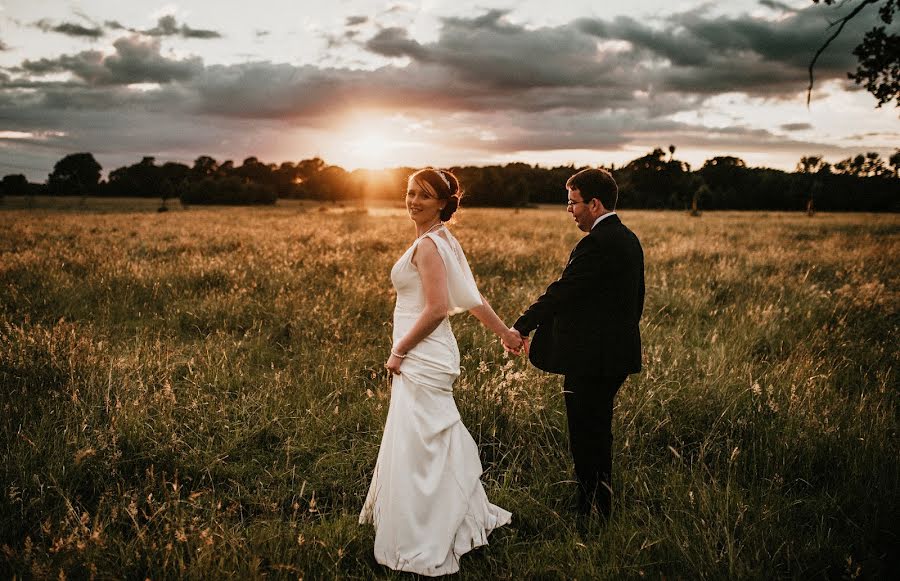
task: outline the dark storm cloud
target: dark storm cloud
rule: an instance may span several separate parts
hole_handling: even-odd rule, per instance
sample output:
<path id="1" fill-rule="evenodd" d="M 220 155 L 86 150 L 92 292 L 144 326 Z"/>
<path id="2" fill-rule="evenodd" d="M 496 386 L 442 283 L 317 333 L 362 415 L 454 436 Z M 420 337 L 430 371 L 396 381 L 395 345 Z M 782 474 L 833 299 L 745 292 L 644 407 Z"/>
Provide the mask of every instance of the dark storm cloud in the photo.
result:
<path id="1" fill-rule="evenodd" d="M 741 92 L 756 96 L 790 98 L 804 89 L 809 59 L 826 36 L 826 15 L 834 16 L 830 8 L 815 6 L 775 21 L 745 17 L 708 17 L 698 10 L 670 16 L 654 26 L 625 16 L 611 20 L 581 19 L 556 27 L 528 28 L 508 22 L 505 11 L 495 9 L 475 18 L 446 18 L 436 41 L 423 44 L 409 37 L 405 29 L 394 27 L 383 28 L 365 43 L 365 49 L 387 58 L 408 57 L 417 63 L 445 67 L 448 75 L 494 89 L 500 95 L 515 90 L 555 87 L 618 87 L 632 91 L 708 96 L 724 92 Z M 820 59 L 816 72 L 819 79 L 843 79 L 856 62 L 851 50 L 874 20 L 874 13 L 853 21 L 835 43 Z"/>
<path id="2" fill-rule="evenodd" d="M 397 27 L 390 27 L 381 30 L 373 37 L 365 43 L 366 48 L 371 51 L 382 56 L 389 57 L 400 57 L 409 56 L 420 61 L 425 61 L 430 60 L 429 53 L 422 45 L 408 37 L 405 30 Z"/>
<path id="3" fill-rule="evenodd" d="M 379 55 L 390 57 L 406 56 L 418 62 L 442 66 L 447 70 L 448 78 L 459 78 L 504 92 L 537 87 L 558 87 L 597 86 L 601 80 L 616 81 L 608 75 L 616 65 L 608 61 L 598 52 L 595 41 L 586 35 L 576 33 L 570 26 L 548 27 L 533 30 L 506 22 L 506 11 L 493 10 L 474 19 L 450 18 L 444 20 L 439 39 L 433 43 L 423 45 L 409 38 L 402 28 L 389 28 L 382 30 L 366 43 L 366 48 Z"/>
<path id="4" fill-rule="evenodd" d="M 122 37 L 114 42 L 115 54 L 108 55 L 96 50 L 85 51 L 72 55 L 63 55 L 55 59 L 25 60 L 20 67 L 22 71 L 36 75 L 43 75 L 54 73 L 69 72 L 89 85 L 115 85 L 152 82 L 159 83 L 167 83 L 175 81 L 186 81 L 200 72 L 204 66 L 201 59 L 195 57 L 178 60 L 166 58 L 160 54 L 160 43 L 158 39 L 144 39 L 138 36 Z"/>
<path id="5" fill-rule="evenodd" d="M 360 105 L 394 107 L 399 103 L 414 109 L 477 111 L 500 110 L 525 111 L 638 111 L 643 115 L 659 116 L 694 109 L 708 96 L 726 92 L 742 92 L 753 96 L 794 97 L 805 89 L 807 60 L 826 30 L 821 7 L 813 7 L 776 22 L 751 18 L 708 18 L 697 10 L 668 17 L 655 26 L 626 17 L 611 20 L 579 19 L 561 26 L 529 28 L 509 22 L 506 11 L 492 10 L 473 18 L 443 18 L 436 41 L 420 43 L 400 27 L 384 27 L 360 45 L 381 57 L 410 59 L 406 65 L 387 65 L 374 70 L 346 69 L 261 62 L 204 67 L 199 58 L 176 60 L 161 56 L 159 38 L 145 39 L 135 35 L 117 40 L 113 56 L 94 51 L 21 63 L 22 71 L 37 75 L 69 71 L 90 85 L 111 85 L 143 82 L 178 83 L 193 96 L 201 111 L 244 118 L 312 118 L 338 106 Z M 863 23 L 847 33 L 848 40 L 824 56 L 818 78 L 842 78 L 853 63 L 851 35 L 869 24 Z M 186 28 L 169 15 L 144 34 L 160 37 L 182 34 Z M 347 22 L 363 22 L 361 17 L 350 17 Z M 116 22 L 106 22 L 107 27 L 120 27 Z"/>
<path id="6" fill-rule="evenodd" d="M 104 56 L 101 51 L 84 51 L 74 55 L 63 55 L 55 59 L 24 60 L 21 67 L 24 71 L 36 75 L 42 75 L 65 72 L 69 72 L 90 84 L 105 84 L 110 75 L 107 69 L 103 65 Z"/>
<path id="7" fill-rule="evenodd" d="M 386 67 L 373 71 L 331 68 L 323 69 L 310 65 L 300 66 L 259 62 L 225 66 L 217 65 L 207 67 L 201 75 L 186 85 L 197 94 L 197 101 L 202 112 L 228 117 L 299 119 L 310 120 L 339 114 L 355 108 L 369 107 L 394 109 L 399 102 L 411 109 L 465 110 L 474 106 L 466 101 L 471 95 L 471 89 L 462 84 L 452 89 L 448 87 L 443 71 L 419 69 L 415 71 Z"/>
<path id="8" fill-rule="evenodd" d="M 58 24 L 54 24 L 47 19 L 42 19 L 34 23 L 34 26 L 45 32 L 54 32 L 75 37 L 100 38 L 105 34 L 101 27 L 88 28 L 79 24 L 68 22 L 63 22 Z"/>
<path id="9" fill-rule="evenodd" d="M 129 30 L 134 34 L 116 40 L 113 53 L 93 50 L 47 59 L 28 60 L 0 75 L 0 114 L 8 130 L 61 132 L 71 136 L 69 146 L 89 146 L 88 140 L 98 119 L 116 119 L 116 128 L 156 120 L 172 133 L 151 129 L 161 142 L 170 143 L 184 135 L 205 139 L 242 139 L 241 132 L 252 133 L 256 125 L 276 126 L 290 120 L 306 127 L 325 127 L 344 112 L 368 108 L 398 110 L 444 120 L 449 114 L 460 127 L 490 128 L 493 134 L 468 134 L 451 143 L 488 152 L 615 148 L 636 140 L 745 151 L 756 147 L 779 151 L 802 147 L 829 152 L 838 148 L 790 140 L 761 130 L 742 127 L 714 129 L 669 120 L 674 113 L 701 111 L 705 100 L 716 94 L 734 92 L 770 98 L 795 98 L 805 91 L 808 60 L 827 34 L 826 10 L 817 5 L 772 21 L 745 16 L 738 18 L 708 17 L 698 10 L 647 22 L 625 17 L 613 19 L 579 19 L 557 26 L 527 27 L 509 22 L 506 11 L 492 10 L 474 18 L 443 18 L 434 41 L 418 41 L 402 29 L 359 16 L 346 19 L 341 40 L 386 58 L 384 65 L 374 70 L 265 62 L 207 66 L 198 58 L 170 59 L 160 52 L 165 37 L 211 38 L 219 33 L 192 29 L 166 15 L 151 30 L 134 30 L 112 20 L 104 23 L 106 30 Z M 851 50 L 875 17 L 854 24 L 821 59 L 817 79 L 844 79 L 855 63 Z M 121 139 L 127 149 L 133 143 L 113 130 L 107 135 L 112 149 Z M 140 92 L 125 86 L 136 83 L 159 83 L 159 87 Z M 69 81 L 43 81 L 45 75 L 69 72 Z M 375 24 L 375 32 L 368 39 L 355 39 L 369 28 L 361 24 Z M 799 123 L 782 125 L 782 132 L 809 129 Z M 395 13 L 408 10 L 397 4 Z"/>
<path id="10" fill-rule="evenodd" d="M 787 98 L 792 97 L 805 86 L 808 66 L 813 54 L 826 38 L 828 23 L 836 14 L 827 6 L 811 6 L 776 22 L 744 16 L 708 18 L 698 11 L 694 11 L 669 17 L 663 27 L 655 28 L 627 17 L 619 18 L 612 22 L 584 19 L 577 21 L 579 29 L 598 38 L 630 42 L 636 55 L 660 61 L 663 65 L 653 67 L 656 86 L 676 91 L 709 94 L 724 92 L 742 92 L 752 95 Z M 847 71 L 856 66 L 852 50 L 875 20 L 875 12 L 870 12 L 850 22 L 844 32 L 820 58 L 817 64 L 816 75 L 819 80 L 844 79 Z"/>

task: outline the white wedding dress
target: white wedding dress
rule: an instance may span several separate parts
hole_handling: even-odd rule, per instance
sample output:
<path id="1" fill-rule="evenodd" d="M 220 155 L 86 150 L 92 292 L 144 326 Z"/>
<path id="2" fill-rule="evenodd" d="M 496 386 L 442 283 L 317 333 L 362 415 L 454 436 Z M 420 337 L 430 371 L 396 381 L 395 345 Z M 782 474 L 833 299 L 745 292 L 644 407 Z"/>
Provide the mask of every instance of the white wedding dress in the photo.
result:
<path id="1" fill-rule="evenodd" d="M 453 397 L 452 386 L 460 371 L 460 355 L 449 321 L 446 317 L 436 330 L 409 351 L 400 368 L 400 375 L 393 376 L 390 404 L 373 478 L 359 518 L 360 523 L 373 523 L 376 529 L 374 552 L 377 561 L 393 569 L 434 576 L 458 572 L 460 555 L 487 543 L 487 536 L 494 529 L 510 522 L 511 513 L 489 502 L 480 480 L 482 469 L 476 444 L 462 422 Z M 435 232 L 426 234 L 436 245 L 447 272 L 450 307 L 449 315 L 470 309 L 481 304 L 481 298 L 459 243 L 446 228 L 441 227 Z M 412 257 L 423 237 L 417 239 L 392 268 L 391 279 L 398 294 L 394 314 L 393 339 L 395 343 L 412 327 L 424 308 L 423 286 Z"/>

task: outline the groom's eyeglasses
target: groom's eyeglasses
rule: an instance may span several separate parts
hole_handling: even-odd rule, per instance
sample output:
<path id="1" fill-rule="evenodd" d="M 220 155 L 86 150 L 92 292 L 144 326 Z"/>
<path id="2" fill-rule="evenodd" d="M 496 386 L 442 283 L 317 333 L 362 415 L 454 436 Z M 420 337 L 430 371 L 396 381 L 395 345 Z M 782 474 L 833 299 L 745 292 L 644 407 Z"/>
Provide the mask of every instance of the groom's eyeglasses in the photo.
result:
<path id="1" fill-rule="evenodd" d="M 590 202 L 583 201 L 579 201 L 567 200 L 567 209 L 572 207 L 576 205 L 577 204 L 586 204 Z"/>

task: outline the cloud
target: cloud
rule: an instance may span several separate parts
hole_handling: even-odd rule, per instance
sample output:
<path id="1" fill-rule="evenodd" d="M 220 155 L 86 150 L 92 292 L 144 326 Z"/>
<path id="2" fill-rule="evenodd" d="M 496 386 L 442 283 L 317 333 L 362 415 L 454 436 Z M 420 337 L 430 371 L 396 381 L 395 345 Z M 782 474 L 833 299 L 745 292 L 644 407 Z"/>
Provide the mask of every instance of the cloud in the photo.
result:
<path id="1" fill-rule="evenodd" d="M 200 58 L 173 59 L 160 55 L 159 37 L 178 34 L 184 29 L 171 15 L 160 18 L 151 40 L 135 35 L 117 40 L 112 56 L 94 51 L 24 62 L 20 70 L 37 76 L 68 71 L 91 86 L 102 86 L 138 83 L 178 84 L 200 113 L 236 118 L 313 119 L 355 107 L 392 108 L 401 103 L 412 111 L 517 112 L 576 116 L 581 112 L 629 114 L 653 119 L 696 109 L 709 96 L 725 92 L 779 98 L 795 97 L 805 89 L 807 58 L 796 56 L 802 45 L 814 46 L 823 25 L 812 17 L 821 12 L 803 11 L 812 23 L 794 17 L 778 22 L 749 18 L 709 18 L 698 12 L 682 13 L 659 21 L 654 27 L 631 18 L 575 20 L 558 26 L 529 28 L 507 21 L 507 11 L 493 9 L 473 18 L 444 18 L 435 41 L 419 43 L 400 27 L 380 28 L 359 46 L 386 59 L 408 59 L 405 63 L 388 64 L 372 70 L 262 62 L 204 66 Z M 825 78 L 844 78 L 846 59 L 835 59 L 818 74 Z M 122 27 L 117 22 L 106 22 L 106 27 Z"/>
<path id="2" fill-rule="evenodd" d="M 394 106 L 399 103 L 412 108 L 472 111 L 585 111 L 632 110 L 655 117 L 695 108 L 707 97 L 725 92 L 777 98 L 793 98 L 805 90 L 808 59 L 824 33 L 823 10 L 814 6 L 775 22 L 749 17 L 708 17 L 696 10 L 667 17 L 650 24 L 627 17 L 612 19 L 577 19 L 559 26 L 528 27 L 510 22 L 506 10 L 490 10 L 473 18 L 443 18 L 435 41 L 419 42 L 404 27 L 379 27 L 370 38 L 357 41 L 352 36 L 332 42 L 354 42 L 371 54 L 385 58 L 388 64 L 373 70 L 294 65 L 265 62 L 204 66 L 199 58 L 174 59 L 161 56 L 158 38 L 199 32 L 178 23 L 174 16 L 162 16 L 154 28 L 138 32 L 155 38 L 147 40 L 135 35 L 117 40 L 113 56 L 94 51 L 24 62 L 23 71 L 38 75 L 68 71 L 91 85 L 180 82 L 186 91 L 195 95 L 201 111 L 245 118 L 309 118 L 338 105 Z M 851 39 L 824 58 L 817 73 L 821 79 L 842 79 L 853 63 Z M 349 16 L 347 25 L 368 22 L 366 16 Z M 119 22 L 107 21 L 107 28 L 125 29 Z"/>
<path id="3" fill-rule="evenodd" d="M 381 65 L 374 68 L 292 64 L 262 61 L 233 64 L 206 64 L 198 57 L 175 58 L 160 49 L 166 38 L 197 33 L 171 16 L 163 16 L 151 30 L 134 30 L 112 20 L 104 23 L 105 29 L 132 32 L 114 42 L 112 51 L 93 50 L 27 61 L 0 74 L 0 114 L 8 131 L 65 133 L 65 146 L 91 147 L 87 137 L 99 135 L 92 122 L 108 128 L 109 149 L 138 150 L 142 142 L 117 134 L 114 128 L 129 124 L 154 136 L 142 143 L 202 152 L 204 143 L 242 142 L 262 126 L 275 141 L 278 127 L 326 128 L 350 111 L 402 111 L 416 119 L 434 120 L 442 144 L 494 155 L 512 151 L 611 150 L 645 142 L 709 148 L 719 151 L 791 151 L 801 148 L 835 152 L 839 147 L 786 139 L 782 133 L 812 129 L 810 124 L 784 122 L 778 136 L 767 130 L 736 125 L 717 129 L 702 126 L 702 112 L 713 96 L 724 93 L 771 99 L 796 99 L 805 91 L 807 62 L 826 34 L 825 10 L 818 6 L 789 13 L 776 22 L 750 16 L 712 17 L 699 10 L 650 20 L 583 18 L 552 26 L 525 26 L 509 21 L 509 11 L 491 10 L 472 18 L 442 18 L 435 35 L 427 40 L 413 37 L 409 27 L 385 26 L 384 12 L 374 19 L 352 15 L 344 21 L 342 44 L 351 44 Z M 817 78 L 844 81 L 854 62 L 852 48 L 872 21 L 862 22 L 822 58 Z M 672 120 L 675 113 L 690 113 L 677 119 L 697 119 L 689 123 Z M 47 76 L 70 72 L 69 81 Z"/>
<path id="4" fill-rule="evenodd" d="M 582 18 L 560 26 L 532 28 L 510 23 L 505 10 L 490 10 L 475 18 L 444 18 L 437 40 L 424 44 L 410 37 L 405 28 L 384 27 L 362 45 L 367 50 L 384 58 L 408 58 L 418 64 L 445 68 L 448 76 L 491 88 L 497 94 L 516 90 L 595 87 L 600 101 L 604 93 L 618 95 L 625 91 L 662 95 L 671 94 L 707 96 L 725 92 L 740 92 L 754 96 L 792 98 L 805 89 L 809 60 L 826 35 L 828 7 L 812 6 L 774 22 L 745 15 L 738 17 L 709 17 L 699 10 L 678 14 L 649 23 L 626 17 L 612 19 Z M 856 20 L 820 59 L 816 71 L 818 80 L 843 79 L 856 62 L 851 50 L 874 20 L 874 16 Z"/>
<path id="5" fill-rule="evenodd" d="M 416 6 L 408 2 L 397 2 L 387 7 L 382 13 L 385 14 L 399 14 L 412 12 L 416 10 Z"/>
<path id="6" fill-rule="evenodd" d="M 20 67 L 22 71 L 36 75 L 69 72 L 89 85 L 97 86 L 108 85 L 125 85 L 135 83 L 167 83 L 175 81 L 186 81 L 200 73 L 203 67 L 202 60 L 196 57 L 179 60 L 166 58 L 160 54 L 160 43 L 158 39 L 145 39 L 135 35 L 118 39 L 113 43 L 116 53 L 109 56 L 98 50 L 85 51 L 72 55 L 63 55 L 55 59 L 25 60 Z"/>
<path id="7" fill-rule="evenodd" d="M 591 38 L 565 26 L 532 30 L 506 21 L 507 11 L 493 10 L 473 19 L 457 18 L 444 19 L 438 40 L 426 45 L 409 38 L 405 30 L 400 28 L 387 28 L 380 31 L 364 45 L 369 50 L 384 57 L 408 57 L 417 62 L 444 67 L 448 79 L 460 79 L 504 92 L 532 88 L 598 86 L 601 80 L 610 81 L 610 73 L 615 64 L 605 59 L 603 54 L 598 54 L 595 42 Z"/>
<path id="8" fill-rule="evenodd" d="M 670 17 L 660 29 L 627 17 L 620 17 L 611 23 L 600 20 L 581 19 L 577 24 L 580 30 L 597 38 L 623 40 L 633 44 L 635 54 L 649 71 L 656 87 L 673 91 L 706 94 L 725 92 L 743 92 L 749 95 L 789 98 L 805 87 L 808 66 L 814 52 L 825 39 L 827 24 L 824 19 L 828 7 L 813 6 L 775 22 L 745 16 L 708 18 L 695 11 Z M 816 74 L 820 81 L 828 79 L 845 79 L 847 71 L 854 67 L 856 61 L 851 51 L 873 21 L 861 18 L 853 21 L 817 63 Z"/>
<path id="9" fill-rule="evenodd" d="M 9 45 L 8 45 L 1 40 L 0 41 L 0 51 L 6 51 L 10 50 L 10 49 Z"/>
<path id="10" fill-rule="evenodd" d="M 91 50 L 72 55 L 63 55 L 55 59 L 24 60 L 21 67 L 24 71 L 36 75 L 46 75 L 54 73 L 69 72 L 90 84 L 107 84 L 103 81 L 109 78 L 109 73 L 102 64 L 104 56 L 102 52 Z"/>
<path id="11" fill-rule="evenodd" d="M 766 7 L 782 12 L 791 13 L 795 13 L 799 10 L 789 5 L 775 0 L 759 0 L 759 4 Z"/>
<path id="12" fill-rule="evenodd" d="M 176 19 L 173 15 L 167 15 L 159 18 L 157 26 L 151 29 L 143 31 L 141 33 L 151 36 L 171 36 L 178 35 L 185 38 L 191 38 L 204 39 L 219 38 L 222 36 L 219 32 L 212 30 L 195 29 L 183 24 L 179 28 Z"/>
<path id="13" fill-rule="evenodd" d="M 183 24 L 179 26 L 177 21 L 174 15 L 167 15 L 159 18 L 155 27 L 148 29 L 139 29 L 128 27 L 115 20 L 108 20 L 104 24 L 108 29 L 113 30 L 126 31 L 136 34 L 157 37 L 179 36 L 183 38 L 204 39 L 210 39 L 221 38 L 222 34 L 217 31 L 211 30 L 196 29 Z M 262 36 L 269 33 L 263 31 L 257 31 L 257 36 Z"/>
<path id="14" fill-rule="evenodd" d="M 88 28 L 76 23 L 64 22 L 58 24 L 54 24 L 50 21 L 46 19 L 41 19 L 34 23 L 34 26 L 45 32 L 54 32 L 75 37 L 100 38 L 105 34 L 101 27 Z"/>
<path id="15" fill-rule="evenodd" d="M 417 42 L 409 38 L 405 30 L 397 27 L 389 27 L 381 30 L 373 37 L 365 43 L 365 47 L 372 52 L 385 57 L 400 57 L 409 56 L 421 61 L 425 61 L 430 59 L 428 51 L 421 45 Z"/>

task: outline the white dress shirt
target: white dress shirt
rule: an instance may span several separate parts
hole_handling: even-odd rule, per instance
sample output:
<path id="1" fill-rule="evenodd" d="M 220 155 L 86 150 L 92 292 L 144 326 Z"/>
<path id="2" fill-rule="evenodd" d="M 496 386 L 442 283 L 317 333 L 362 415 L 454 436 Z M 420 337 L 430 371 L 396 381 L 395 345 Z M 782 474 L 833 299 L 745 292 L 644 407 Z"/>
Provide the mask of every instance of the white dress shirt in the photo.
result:
<path id="1" fill-rule="evenodd" d="M 606 218 L 617 214 L 615 211 L 611 211 L 598 217 L 594 222 L 591 228 L 592 229 L 600 222 Z"/>

